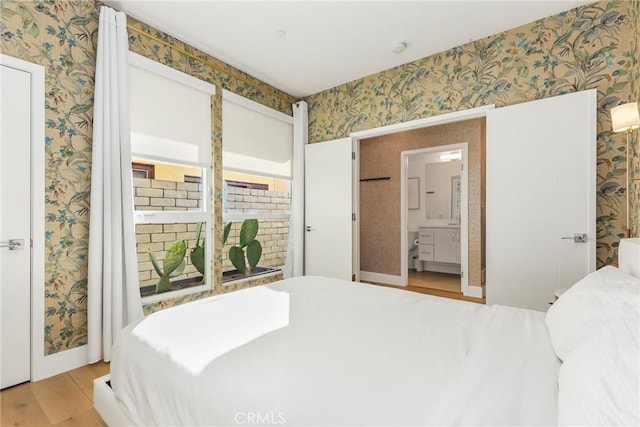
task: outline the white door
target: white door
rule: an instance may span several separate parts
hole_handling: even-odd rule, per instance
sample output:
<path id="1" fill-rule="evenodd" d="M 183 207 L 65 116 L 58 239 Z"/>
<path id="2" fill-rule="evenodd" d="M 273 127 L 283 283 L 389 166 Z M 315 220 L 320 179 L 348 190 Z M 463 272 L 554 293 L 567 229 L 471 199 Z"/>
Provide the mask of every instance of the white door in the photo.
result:
<path id="1" fill-rule="evenodd" d="M 3 65 L 0 68 L 1 89 L 0 118 L 0 296 L 1 313 L 0 318 L 1 345 L 0 350 L 0 380 L 2 388 L 30 380 L 31 280 L 31 256 L 30 249 L 31 227 L 30 207 L 31 93 L 31 74 Z"/>
<path id="2" fill-rule="evenodd" d="M 337 140 L 305 145 L 305 275 L 317 275 L 348 280 L 352 279 L 352 147 L 351 137 Z"/>
<path id="3" fill-rule="evenodd" d="M 554 299 L 554 289 L 568 287 L 595 269 L 595 245 L 596 91 L 590 90 L 492 110 L 487 113 L 486 188 L 486 304 L 503 304 L 545 311 Z M 574 240 L 573 235 L 585 236 L 584 243 L 579 237 Z"/>

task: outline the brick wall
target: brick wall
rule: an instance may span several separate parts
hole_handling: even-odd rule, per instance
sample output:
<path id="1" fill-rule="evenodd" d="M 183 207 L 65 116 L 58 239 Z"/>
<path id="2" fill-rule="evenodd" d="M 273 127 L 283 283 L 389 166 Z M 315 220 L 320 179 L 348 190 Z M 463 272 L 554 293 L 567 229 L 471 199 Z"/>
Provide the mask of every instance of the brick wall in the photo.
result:
<path id="1" fill-rule="evenodd" d="M 167 250 L 176 240 L 185 240 L 187 247 L 186 266 L 183 274 L 171 280 L 178 280 L 201 275 L 190 262 L 189 257 L 190 249 L 196 245 L 195 236 L 197 224 L 182 224 L 136 224 L 136 234 L 139 278 L 140 286 L 155 285 L 159 279 L 149 259 L 148 250 L 152 251 L 159 261 L 163 261 Z M 136 210 L 151 211 L 184 211 L 200 209 L 201 185 L 196 183 L 186 183 L 170 181 L 134 178 L 133 182 L 134 194 L 134 205 Z M 203 231 L 201 238 L 205 237 Z"/>
<path id="2" fill-rule="evenodd" d="M 171 280 L 178 280 L 201 275 L 189 261 L 188 253 L 195 245 L 195 233 L 197 224 L 136 224 L 136 236 L 140 286 L 157 285 L 158 277 L 148 257 L 148 250 L 152 251 L 159 261 L 164 260 L 167 249 L 177 240 L 184 240 L 187 244 L 186 266 L 183 274 Z M 135 209 L 151 211 L 182 211 L 199 209 L 201 189 L 200 184 L 136 178 L 133 180 Z M 286 192 L 227 187 L 226 213 L 265 213 L 288 214 L 290 210 L 290 194 Z M 285 262 L 289 227 L 289 219 L 260 220 L 257 238 L 264 249 L 259 265 L 270 267 L 282 266 Z M 233 225 L 228 239 L 222 253 L 223 271 L 234 268 L 228 258 L 229 248 L 238 242 L 240 228 L 242 221 L 233 222 Z"/>
<path id="3" fill-rule="evenodd" d="M 226 203 L 224 207 L 226 213 L 261 213 L 290 214 L 290 192 L 226 187 Z M 259 220 L 259 229 L 257 238 L 263 247 L 263 252 L 259 265 L 270 267 L 282 266 L 285 262 L 289 228 L 289 219 L 284 219 Z M 223 263 L 223 271 L 234 268 L 228 258 L 228 249 L 239 241 L 239 232 L 242 221 L 234 221 L 227 243 L 223 249 L 222 257 Z"/>
<path id="4" fill-rule="evenodd" d="M 201 188 L 201 184 L 148 179 L 138 178 L 134 178 L 133 182 L 134 192 L 134 204 L 136 210 L 179 211 L 197 210 L 200 208 Z"/>
<path id="5" fill-rule="evenodd" d="M 200 276 L 200 274 L 190 262 L 189 257 L 190 249 L 196 246 L 196 230 L 197 224 L 193 223 L 187 224 L 182 223 L 178 224 L 140 224 L 136 225 L 137 252 L 138 261 L 139 281 L 141 287 L 149 285 L 156 285 L 159 278 L 153 267 L 148 254 L 149 250 L 153 252 L 162 268 L 164 258 L 169 247 L 177 240 L 184 240 L 187 246 L 186 257 L 186 264 L 183 274 L 171 280 L 178 280 L 187 278 Z M 204 236 L 204 231 L 201 235 L 201 240 Z"/>

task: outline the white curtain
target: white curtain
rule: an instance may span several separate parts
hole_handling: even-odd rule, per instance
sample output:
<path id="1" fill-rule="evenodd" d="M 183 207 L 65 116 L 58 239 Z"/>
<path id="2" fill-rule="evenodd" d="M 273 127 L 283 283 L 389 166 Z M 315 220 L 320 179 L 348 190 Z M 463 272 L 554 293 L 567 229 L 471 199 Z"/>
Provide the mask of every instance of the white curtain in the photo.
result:
<path id="1" fill-rule="evenodd" d="M 88 265 L 88 351 L 90 364 L 102 359 L 109 361 L 112 344 L 119 331 L 130 322 L 143 316 L 138 280 L 131 180 L 131 163 L 128 103 L 128 41 L 125 13 L 116 13 L 112 8 L 101 6 L 98 36 L 94 107 L 91 196 Z"/>
<path id="2" fill-rule="evenodd" d="M 293 131 L 294 135 L 293 142 L 293 159 L 289 232 L 286 261 L 284 271 L 284 278 L 302 276 L 304 273 L 304 161 L 305 146 L 308 141 L 308 104 L 302 100 L 292 105 L 293 109 Z"/>

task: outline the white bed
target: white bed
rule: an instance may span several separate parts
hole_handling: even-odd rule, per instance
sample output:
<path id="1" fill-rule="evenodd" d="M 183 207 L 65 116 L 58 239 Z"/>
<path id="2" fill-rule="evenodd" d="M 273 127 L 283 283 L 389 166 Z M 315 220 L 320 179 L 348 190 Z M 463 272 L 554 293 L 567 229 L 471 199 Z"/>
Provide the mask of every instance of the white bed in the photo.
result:
<path id="1" fill-rule="evenodd" d="M 319 277 L 296 278 L 202 300 L 158 312 L 125 329 L 113 347 L 110 377 L 95 380 L 95 407 L 109 425 L 417 425 L 553 425 L 581 420 L 584 425 L 595 419 L 624 423 L 637 421 L 637 393 L 637 330 L 638 292 L 640 280 L 609 266 L 567 291 L 549 313 L 499 306 L 486 306 L 398 290 Z M 583 413 L 597 410 L 582 396 L 589 385 L 575 383 L 583 380 L 584 366 L 592 366 L 592 349 L 585 360 L 580 349 L 589 331 L 609 322 L 610 318 L 584 321 L 573 315 L 583 293 L 593 294 L 603 280 L 624 287 L 626 307 L 593 311 L 631 324 L 630 338 L 623 329 L 616 342 L 626 344 L 627 359 L 602 373 L 609 380 L 612 370 L 622 372 L 620 382 L 595 387 L 595 398 L 614 408 L 612 418 L 598 418 L 601 414 Z M 626 394 L 619 400 L 614 386 L 623 386 Z M 596 362 L 604 367 L 617 352 Z M 586 410 L 575 409 L 586 404 Z"/>

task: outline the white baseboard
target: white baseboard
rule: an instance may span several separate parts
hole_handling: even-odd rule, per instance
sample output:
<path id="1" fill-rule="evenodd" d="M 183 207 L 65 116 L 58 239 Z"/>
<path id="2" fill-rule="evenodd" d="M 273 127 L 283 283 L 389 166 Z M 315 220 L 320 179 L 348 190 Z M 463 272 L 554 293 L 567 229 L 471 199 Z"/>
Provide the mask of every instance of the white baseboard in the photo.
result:
<path id="1" fill-rule="evenodd" d="M 360 280 L 372 281 L 372 282 L 402 286 L 406 286 L 406 283 L 404 283 L 402 276 L 396 275 L 391 275 L 364 271 L 360 271 Z"/>
<path id="2" fill-rule="evenodd" d="M 463 294 L 469 297 L 482 298 L 483 296 L 483 288 L 479 286 L 476 286 L 470 285 L 469 284 L 467 292 Z"/>
<path id="3" fill-rule="evenodd" d="M 461 275 L 461 264 L 453 264 L 423 261 L 423 271 L 428 271 L 444 273 L 454 274 Z"/>
<path id="4" fill-rule="evenodd" d="M 83 345 L 72 349 L 45 356 L 33 357 L 32 374 L 31 381 L 38 381 L 88 364 L 88 357 L 87 346 Z"/>

